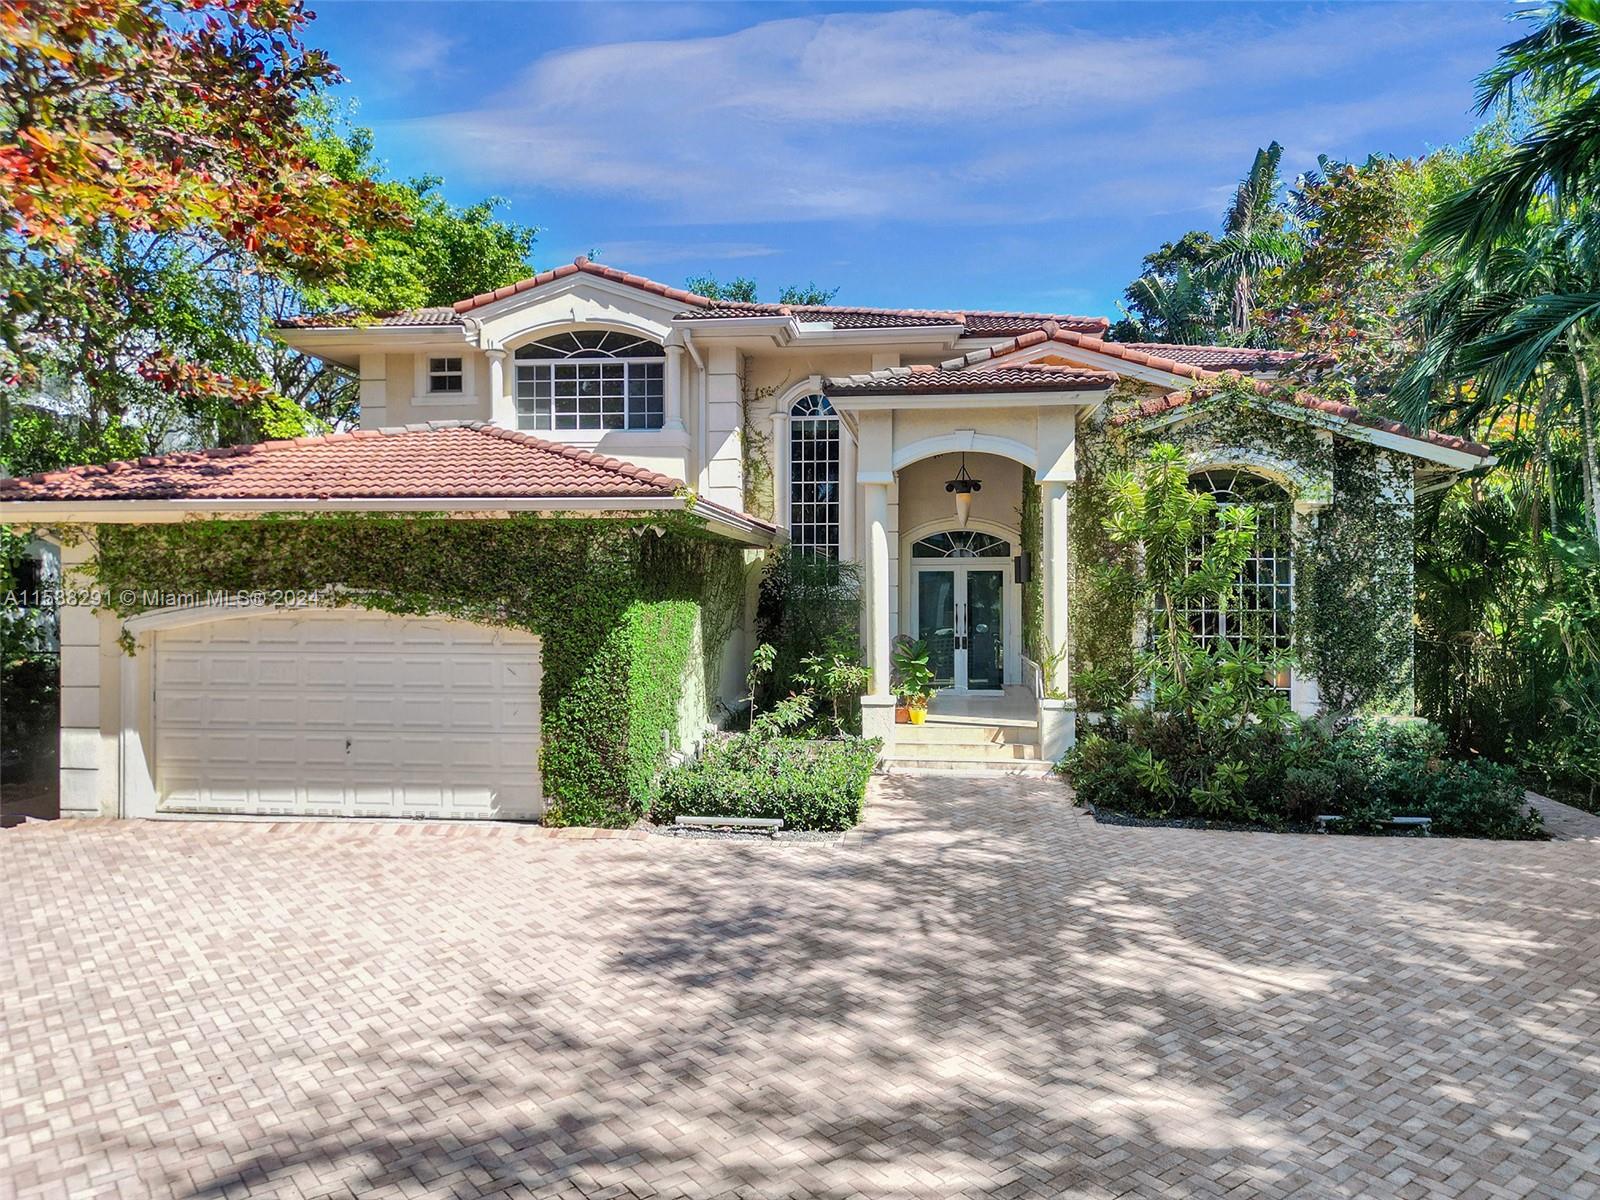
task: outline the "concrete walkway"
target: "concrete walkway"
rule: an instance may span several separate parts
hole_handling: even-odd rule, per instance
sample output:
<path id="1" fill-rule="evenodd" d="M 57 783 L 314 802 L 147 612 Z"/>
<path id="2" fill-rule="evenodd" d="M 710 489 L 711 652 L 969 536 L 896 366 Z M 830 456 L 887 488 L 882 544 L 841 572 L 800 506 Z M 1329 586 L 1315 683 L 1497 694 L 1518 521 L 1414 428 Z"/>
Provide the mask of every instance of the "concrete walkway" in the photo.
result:
<path id="1" fill-rule="evenodd" d="M 1585 842 L 1520 844 L 1214 833 L 1101 826 L 1071 807 L 1055 782 L 899 778 L 876 786 L 864 834 L 851 845 L 749 845 L 673 839 L 569 841 L 462 828 L 128 822 L 27 826 L 0 834 L 0 1195 L 69 1197 L 876 1197 L 1422 1197 L 1579 1199 L 1600 1194 L 1600 851 Z"/>

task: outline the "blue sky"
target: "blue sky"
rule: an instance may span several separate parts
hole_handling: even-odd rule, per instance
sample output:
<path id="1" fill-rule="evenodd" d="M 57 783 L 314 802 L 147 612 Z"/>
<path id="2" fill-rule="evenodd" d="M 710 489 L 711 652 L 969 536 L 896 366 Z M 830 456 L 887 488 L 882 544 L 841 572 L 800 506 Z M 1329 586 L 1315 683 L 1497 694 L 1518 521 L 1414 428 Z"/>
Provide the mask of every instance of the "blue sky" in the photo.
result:
<path id="1" fill-rule="evenodd" d="M 442 174 L 452 200 L 502 195 L 516 218 L 542 227 L 535 263 L 543 269 L 597 247 L 602 261 L 674 284 L 697 272 L 754 275 L 767 299 L 784 283 L 812 280 L 840 288 L 839 302 L 918 307 L 973 307 L 1115 314 L 1117 299 L 1146 251 L 1192 227 L 1212 227 L 1257 146 L 1281 140 L 1290 177 L 1324 154 L 1417 153 L 1458 140 L 1471 129 L 1472 81 L 1512 33 L 1507 3 L 1115 3 L 934 6 L 739 4 L 533 4 L 322 0 L 308 38 L 329 51 L 393 175 Z"/>

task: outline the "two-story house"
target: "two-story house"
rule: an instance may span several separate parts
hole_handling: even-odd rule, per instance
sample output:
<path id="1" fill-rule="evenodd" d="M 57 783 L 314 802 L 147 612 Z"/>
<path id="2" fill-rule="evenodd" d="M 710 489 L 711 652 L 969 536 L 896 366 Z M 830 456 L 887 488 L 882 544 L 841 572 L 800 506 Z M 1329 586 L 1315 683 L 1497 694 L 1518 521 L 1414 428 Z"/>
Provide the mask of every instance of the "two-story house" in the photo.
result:
<path id="1" fill-rule="evenodd" d="M 705 537 L 757 553 L 778 543 L 860 564 L 863 645 L 873 681 L 862 723 L 902 761 L 937 762 L 940 753 L 897 734 L 890 691 L 892 642 L 901 634 L 926 641 L 941 690 L 935 708 L 1053 760 L 1073 739 L 1076 603 L 1090 603 L 1098 518 L 1079 496 L 1118 433 L 1181 444 L 1196 482 L 1226 501 L 1277 498 L 1283 516 L 1265 522 L 1243 586 L 1249 615 L 1281 631 L 1381 593 L 1404 596 L 1403 612 L 1374 612 L 1369 623 L 1389 676 L 1379 691 L 1348 682 L 1335 646 L 1308 650 L 1281 683 L 1302 713 L 1331 704 L 1406 707 L 1410 679 L 1411 511 L 1416 496 L 1486 462 L 1485 447 L 1401 427 L 1273 384 L 1289 355 L 1250 349 L 1113 343 L 1105 318 L 1069 315 L 732 303 L 708 299 L 583 259 L 438 310 L 303 319 L 280 331 L 289 345 L 359 374 L 360 431 L 242 450 L 178 455 L 0 483 L 0 520 L 48 529 L 206 520 L 254 521 L 289 514 L 429 512 L 489 522 L 528 513 L 649 525 L 651 514 L 691 514 Z M 554 633 L 369 611 L 353 593 L 349 606 L 312 614 L 287 599 L 274 608 L 144 602 L 62 612 L 63 812 L 112 815 L 174 810 L 531 817 L 541 812 L 541 709 L 561 699 L 538 691 Z M 687 749 L 721 705 L 735 706 L 750 645 L 745 611 L 703 688 L 686 688 L 669 748 Z M 64 545 L 64 566 L 85 572 L 96 554 L 93 536 Z M 1239 613 L 1193 613 L 1202 637 L 1225 637 Z M 1325 567 L 1339 556 L 1372 566 L 1372 587 Z M 1378 550 L 1356 535 L 1377 525 L 1404 533 Z"/>

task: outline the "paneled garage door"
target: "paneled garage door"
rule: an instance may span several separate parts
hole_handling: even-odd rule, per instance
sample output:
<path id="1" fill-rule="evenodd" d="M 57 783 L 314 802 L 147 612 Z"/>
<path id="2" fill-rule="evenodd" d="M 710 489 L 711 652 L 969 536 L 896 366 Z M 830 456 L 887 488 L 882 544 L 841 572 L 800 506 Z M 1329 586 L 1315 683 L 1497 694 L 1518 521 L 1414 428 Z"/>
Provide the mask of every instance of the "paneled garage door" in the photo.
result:
<path id="1" fill-rule="evenodd" d="M 307 610 L 236 617 L 158 633 L 155 641 L 154 715 L 157 788 L 162 809 L 237 813 L 468 818 L 532 818 L 542 811 L 538 772 L 540 657 L 538 640 L 527 633 L 443 619 L 406 618 L 358 610 Z"/>

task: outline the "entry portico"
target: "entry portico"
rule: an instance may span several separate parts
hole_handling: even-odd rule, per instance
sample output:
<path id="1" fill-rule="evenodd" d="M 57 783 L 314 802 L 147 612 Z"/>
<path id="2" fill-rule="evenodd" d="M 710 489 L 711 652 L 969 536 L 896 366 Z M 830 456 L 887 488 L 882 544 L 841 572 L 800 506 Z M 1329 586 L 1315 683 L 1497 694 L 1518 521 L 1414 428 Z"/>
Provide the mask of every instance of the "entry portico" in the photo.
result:
<path id="1" fill-rule="evenodd" d="M 1002 693 L 1006 684 L 1030 689 L 1039 712 L 1041 746 L 1070 736 L 1065 654 L 1059 654 L 1068 637 L 1068 487 L 1076 477 L 1076 435 L 1079 415 L 1101 406 L 1117 378 L 1109 373 L 1064 366 L 1033 365 L 985 370 L 902 367 L 825 380 L 823 391 L 855 436 L 857 475 L 866 548 L 862 561 L 866 598 L 864 621 L 873 689 L 863 700 L 863 731 L 892 747 L 896 731 L 890 667 L 892 640 L 903 631 L 939 647 L 926 635 L 942 627 L 941 618 L 923 609 L 937 603 L 950 613 L 955 656 L 948 681 L 957 691 Z M 1018 521 L 1024 469 L 1032 472 L 1040 489 L 1043 523 L 1039 562 L 973 567 L 972 557 L 1010 558 L 1021 555 Z M 1014 582 L 1027 569 L 1039 573 L 1043 598 L 1043 665 L 1020 655 L 1021 615 Z M 985 502 L 963 523 L 943 485 L 963 463 L 979 479 L 992 464 L 1003 467 L 986 487 Z M 962 563 L 945 567 L 921 561 L 946 546 Z M 953 534 L 967 530 L 990 535 L 990 542 L 955 544 Z M 987 660 L 973 678 L 974 655 Z"/>

